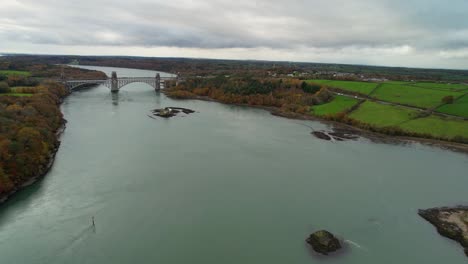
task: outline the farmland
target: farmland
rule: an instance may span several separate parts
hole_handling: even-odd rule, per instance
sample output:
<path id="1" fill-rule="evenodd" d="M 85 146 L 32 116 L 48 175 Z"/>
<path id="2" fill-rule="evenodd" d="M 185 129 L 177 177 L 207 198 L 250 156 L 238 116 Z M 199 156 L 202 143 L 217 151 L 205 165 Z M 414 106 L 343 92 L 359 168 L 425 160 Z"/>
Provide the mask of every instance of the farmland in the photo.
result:
<path id="1" fill-rule="evenodd" d="M 409 133 L 425 134 L 429 136 L 451 140 L 463 138 L 468 138 L 468 121 L 456 117 L 468 118 L 468 85 L 430 82 L 392 81 L 378 83 L 347 81 L 311 80 L 309 82 L 339 89 L 342 91 L 329 103 L 312 107 L 312 114 L 319 116 L 335 115 L 349 109 L 358 102 L 359 98 L 347 98 L 340 93 L 354 95 L 359 92 L 361 98 L 367 101 L 354 108 L 352 112 L 347 111 L 347 117 L 378 128 L 397 127 Z M 452 115 L 454 117 L 444 117 L 436 113 Z"/>
<path id="2" fill-rule="evenodd" d="M 34 94 L 20 93 L 6 93 L 4 94 L 0 94 L 0 96 L 9 96 L 24 97 L 28 97 L 33 95 Z"/>
<path id="3" fill-rule="evenodd" d="M 414 118 L 417 116 L 418 112 L 414 110 L 407 109 L 402 107 L 382 104 L 377 103 L 369 101 L 366 101 L 355 111 L 350 114 L 350 117 L 359 121 L 381 127 L 391 126 L 395 126 Z"/>
<path id="4" fill-rule="evenodd" d="M 18 76 L 27 77 L 31 75 L 30 72 L 24 71 L 8 70 L 0 70 L 0 75 L 9 76 Z"/>
<path id="5" fill-rule="evenodd" d="M 438 112 L 454 115 L 460 116 L 468 118 L 468 95 L 465 95 L 457 100 L 452 104 L 447 104 L 442 106 L 437 109 Z"/>
<path id="6" fill-rule="evenodd" d="M 332 101 L 326 104 L 314 106 L 312 107 L 312 111 L 314 115 L 322 116 L 327 115 L 333 114 L 337 114 L 341 112 L 344 112 L 348 110 L 358 103 L 358 99 L 351 98 L 344 96 L 336 96 Z"/>
<path id="7" fill-rule="evenodd" d="M 445 90 L 452 91 L 457 91 L 461 92 L 466 91 L 468 92 L 468 85 L 464 84 L 453 84 L 433 83 L 429 83 L 420 82 L 412 84 L 411 83 L 412 86 L 424 88 L 433 89 Z"/>
<path id="8" fill-rule="evenodd" d="M 323 85 L 335 88 L 339 88 L 350 92 L 358 93 L 366 95 L 370 94 L 373 90 L 377 87 L 378 83 L 366 82 L 345 81 L 341 81 L 319 80 L 310 80 L 309 82 Z"/>
<path id="9" fill-rule="evenodd" d="M 309 80 L 308 82 L 319 84 L 330 87 L 341 89 L 344 93 L 348 92 L 357 93 L 383 101 L 422 108 L 434 108 L 438 107 L 442 113 L 458 115 L 466 117 L 468 114 L 467 112 L 459 109 L 464 107 L 468 102 L 468 98 L 462 96 L 468 93 L 468 84 L 450 84 L 440 83 L 418 82 L 389 81 L 380 83 L 348 81 L 320 80 Z M 453 96 L 455 99 L 463 97 L 461 100 L 457 100 L 454 105 L 443 107 L 442 99 L 447 96 Z"/>
<path id="10" fill-rule="evenodd" d="M 447 96 L 451 96 L 458 97 L 464 94 L 460 92 L 447 91 L 431 89 L 427 89 L 413 86 L 403 85 L 387 84 L 383 84 L 374 92 L 372 96 L 380 100 L 401 104 L 424 108 L 436 107 L 442 104 L 442 99 Z"/>
<path id="11" fill-rule="evenodd" d="M 431 135 L 448 139 L 452 139 L 456 137 L 463 137 L 468 138 L 468 122 L 460 120 L 448 118 L 444 118 L 436 116 L 428 116 L 430 117 L 415 119 L 410 121 L 402 124 L 399 126 L 403 129 L 412 132 L 429 134 Z"/>

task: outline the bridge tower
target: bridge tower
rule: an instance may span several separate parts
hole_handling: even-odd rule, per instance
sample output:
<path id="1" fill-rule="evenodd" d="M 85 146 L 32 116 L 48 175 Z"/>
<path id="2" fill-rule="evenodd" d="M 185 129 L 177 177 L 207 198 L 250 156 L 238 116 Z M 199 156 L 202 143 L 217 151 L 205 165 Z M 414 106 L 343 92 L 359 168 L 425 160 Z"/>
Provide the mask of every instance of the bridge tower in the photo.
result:
<path id="1" fill-rule="evenodd" d="M 161 89 L 161 78 L 159 73 L 156 74 L 155 83 L 155 88 L 156 92 L 159 92 Z"/>
<path id="2" fill-rule="evenodd" d="M 112 72 L 111 81 L 111 92 L 114 93 L 118 93 L 119 90 L 118 83 L 117 73 L 114 71 Z"/>
<path id="3" fill-rule="evenodd" d="M 66 78 L 65 79 L 64 67 L 62 64 L 61 69 L 61 74 L 60 78 L 62 82 L 64 82 Z"/>

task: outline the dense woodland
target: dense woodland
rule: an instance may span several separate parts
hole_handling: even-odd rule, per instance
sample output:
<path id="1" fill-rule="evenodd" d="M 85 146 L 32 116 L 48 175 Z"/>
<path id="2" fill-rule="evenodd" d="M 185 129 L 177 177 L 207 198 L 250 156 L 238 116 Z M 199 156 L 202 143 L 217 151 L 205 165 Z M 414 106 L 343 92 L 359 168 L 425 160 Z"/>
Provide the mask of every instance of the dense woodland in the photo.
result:
<path id="1" fill-rule="evenodd" d="M 56 78 L 60 77 L 62 67 L 53 65 L 18 64 L 2 59 L 0 70 L 5 70 L 27 71 L 27 75 L 0 75 L 0 89 L 4 88 L 0 93 L 0 198 L 16 190 L 26 183 L 44 174 L 59 144 L 57 132 L 65 121 L 60 110 L 61 100 L 69 93 L 65 86 L 47 78 Z M 65 68 L 72 78 L 82 78 L 105 77 L 104 73 L 77 69 Z M 9 95 L 10 89 L 14 89 L 15 95 Z M 28 96 L 17 96 L 25 93 Z"/>
<path id="2" fill-rule="evenodd" d="M 35 87 L 38 93 L 32 96 L 28 97 L 0 96 L 0 196 L 13 190 L 30 179 L 37 176 L 37 173 L 44 170 L 46 165 L 49 161 L 51 153 L 58 147 L 58 140 L 55 133 L 64 122 L 59 106 L 61 99 L 67 93 L 64 87 L 56 83 L 48 82 Z"/>
<path id="3" fill-rule="evenodd" d="M 76 79 L 104 79 L 107 77 L 103 72 L 97 71 L 93 71 L 85 70 L 77 68 L 69 67 L 63 67 L 55 63 L 51 63 L 47 60 L 42 60 L 35 57 L 10 57 L 0 57 L 0 70 L 18 70 L 25 71 L 30 73 L 29 80 L 40 80 L 50 78 L 56 79 L 60 78 L 63 70 L 64 75 Z M 23 86 L 23 84 L 11 84 L 11 86 Z M 17 78 L 22 77 L 20 76 L 16 76 Z M 0 80 L 2 78 L 0 74 Z"/>
<path id="4" fill-rule="evenodd" d="M 251 77 L 230 77 L 220 76 L 212 78 L 196 78 L 188 79 L 178 85 L 173 87 L 167 91 L 167 95 L 178 98 L 192 98 L 196 96 L 205 96 L 225 103 L 236 104 L 246 104 L 256 106 L 278 107 L 286 112 L 291 112 L 304 114 L 310 112 L 310 106 L 327 102 L 332 98 L 332 94 L 326 88 L 308 83 L 297 79 L 259 79 Z"/>

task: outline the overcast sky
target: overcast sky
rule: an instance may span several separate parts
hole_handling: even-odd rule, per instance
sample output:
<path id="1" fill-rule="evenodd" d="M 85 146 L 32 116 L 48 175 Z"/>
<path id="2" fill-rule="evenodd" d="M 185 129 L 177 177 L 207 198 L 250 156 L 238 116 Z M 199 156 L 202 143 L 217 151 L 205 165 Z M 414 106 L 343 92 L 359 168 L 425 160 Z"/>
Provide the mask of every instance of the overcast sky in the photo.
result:
<path id="1" fill-rule="evenodd" d="M 362 64 L 468 69 L 468 0 L 281 0 L 81 0 L 77 1 L 57 0 L 0 0 L 0 52 L 93 55 L 125 55 L 167 57 L 183 57 L 274 60 Z"/>

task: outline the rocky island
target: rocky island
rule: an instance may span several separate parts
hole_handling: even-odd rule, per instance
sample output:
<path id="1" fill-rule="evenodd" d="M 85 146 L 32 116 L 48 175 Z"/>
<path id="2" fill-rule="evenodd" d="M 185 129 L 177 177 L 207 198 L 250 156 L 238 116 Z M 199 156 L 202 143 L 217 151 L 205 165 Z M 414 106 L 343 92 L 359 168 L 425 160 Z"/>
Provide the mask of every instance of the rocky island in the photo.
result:
<path id="1" fill-rule="evenodd" d="M 438 233 L 445 237 L 449 238 L 458 242 L 464 247 L 465 254 L 468 256 L 468 206 L 460 206 L 451 208 L 447 207 L 422 210 L 419 210 L 418 214 L 432 224 L 437 228 Z"/>
<path id="2" fill-rule="evenodd" d="M 152 110 L 152 113 L 156 116 L 160 117 L 167 118 L 173 117 L 182 112 L 185 114 L 190 114 L 195 113 L 195 111 L 190 109 L 177 107 L 164 107 L 166 108 L 156 109 Z"/>

